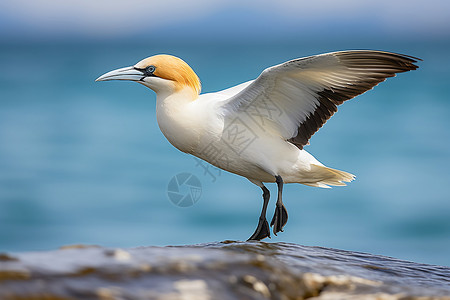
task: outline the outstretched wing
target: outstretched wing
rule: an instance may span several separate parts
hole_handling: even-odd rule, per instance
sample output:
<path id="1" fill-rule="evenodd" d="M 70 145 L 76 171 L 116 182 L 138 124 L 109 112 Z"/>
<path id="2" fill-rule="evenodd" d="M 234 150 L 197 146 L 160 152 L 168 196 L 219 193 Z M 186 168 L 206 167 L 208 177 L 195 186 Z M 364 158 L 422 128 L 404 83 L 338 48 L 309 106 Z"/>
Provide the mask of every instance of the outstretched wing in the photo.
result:
<path id="1" fill-rule="evenodd" d="M 387 52 L 366 50 L 355 50 L 353 51 L 341 51 L 292 60 L 264 70 L 259 77 L 238 93 L 223 102 L 222 107 L 225 115 L 234 116 L 245 116 L 245 120 L 251 120 L 263 130 L 268 130 L 278 134 L 301 149 L 307 144 L 310 138 L 337 110 L 337 106 L 350 99 L 369 90 L 389 77 L 393 77 L 397 73 L 418 69 L 415 64 L 419 59 L 410 56 Z"/>

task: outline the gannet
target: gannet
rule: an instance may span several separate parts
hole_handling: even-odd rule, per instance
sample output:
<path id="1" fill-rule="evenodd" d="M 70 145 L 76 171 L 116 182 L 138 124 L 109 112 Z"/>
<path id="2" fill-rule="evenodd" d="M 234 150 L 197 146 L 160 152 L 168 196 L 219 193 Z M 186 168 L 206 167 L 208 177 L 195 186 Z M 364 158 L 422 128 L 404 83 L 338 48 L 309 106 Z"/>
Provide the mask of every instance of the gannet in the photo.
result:
<path id="1" fill-rule="evenodd" d="M 304 149 L 311 137 L 337 110 L 339 104 L 371 89 L 382 81 L 399 73 L 417 69 L 418 58 L 406 55 L 372 50 L 353 50 L 327 53 L 292 60 L 267 68 L 255 79 L 218 92 L 201 94 L 201 84 L 197 75 L 186 62 L 174 56 L 163 54 L 145 58 L 133 66 L 113 70 L 99 77 L 95 81 L 128 80 L 140 83 L 156 92 L 156 115 L 159 128 L 170 143 L 181 151 L 195 156 L 219 168 L 244 177 L 262 189 L 263 205 L 257 228 L 248 240 L 260 240 L 271 236 L 266 216 L 270 194 L 264 183 L 276 182 L 278 189 L 275 211 L 271 223 L 275 235 L 283 230 L 288 218 L 287 211 L 282 200 L 283 183 L 297 183 L 317 187 L 343 186 L 355 178 L 354 174 L 326 167 Z"/>

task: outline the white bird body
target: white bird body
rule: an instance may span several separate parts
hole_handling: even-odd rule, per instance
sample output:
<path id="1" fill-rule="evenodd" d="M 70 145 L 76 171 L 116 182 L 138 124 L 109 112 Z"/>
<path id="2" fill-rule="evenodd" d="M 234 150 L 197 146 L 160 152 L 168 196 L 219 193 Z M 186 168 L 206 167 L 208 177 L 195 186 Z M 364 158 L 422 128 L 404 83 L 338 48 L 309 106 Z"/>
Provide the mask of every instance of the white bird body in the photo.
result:
<path id="1" fill-rule="evenodd" d="M 331 185 L 344 185 L 355 178 L 352 174 L 326 167 L 304 149 L 310 138 L 337 110 L 338 105 L 364 92 L 397 73 L 416 69 L 415 58 L 393 53 L 366 50 L 368 51 L 346 51 L 330 53 L 293 60 L 267 69 L 256 79 L 219 92 L 200 94 L 200 81 L 192 69 L 181 59 L 167 55 L 158 55 L 142 60 L 134 66 L 115 70 L 101 76 L 96 80 L 134 80 L 152 89 L 157 93 L 156 108 L 157 122 L 163 134 L 172 145 L 181 151 L 198 157 L 222 169 L 245 177 L 263 189 L 264 206 L 257 229 L 250 239 L 261 239 L 270 235 L 265 216 L 269 193 L 263 182 L 278 182 L 278 197 L 276 211 L 272 222 L 275 234 L 281 231 L 287 220 L 287 213 L 281 199 L 283 183 L 299 183 L 311 186 L 324 187 Z"/>
<path id="2" fill-rule="evenodd" d="M 336 174 L 328 168 L 321 168 L 322 164 L 305 150 L 301 150 L 267 130 L 265 131 L 252 122 L 249 117 L 242 116 L 237 120 L 223 115 L 220 104 L 238 93 L 251 83 L 249 82 L 220 92 L 203 94 L 193 101 L 190 97 L 192 93 L 183 89 L 179 92 L 161 96 L 157 95 L 156 111 L 157 121 L 161 131 L 170 143 L 180 151 L 196 156 L 222 169 L 247 178 L 252 182 L 260 186 L 260 182 L 275 182 L 275 177 L 278 173 L 286 183 L 300 183 L 313 186 L 325 187 L 329 178 L 334 178 Z M 232 121 L 238 132 L 242 132 L 238 137 L 242 142 L 234 140 L 234 144 L 230 142 L 231 138 L 227 138 L 226 125 Z M 247 147 L 243 148 L 248 140 L 253 140 Z M 347 179 L 351 179 L 353 175 L 349 174 Z M 244 128 L 239 131 L 239 126 Z M 339 181 L 334 183 L 339 185 Z"/>

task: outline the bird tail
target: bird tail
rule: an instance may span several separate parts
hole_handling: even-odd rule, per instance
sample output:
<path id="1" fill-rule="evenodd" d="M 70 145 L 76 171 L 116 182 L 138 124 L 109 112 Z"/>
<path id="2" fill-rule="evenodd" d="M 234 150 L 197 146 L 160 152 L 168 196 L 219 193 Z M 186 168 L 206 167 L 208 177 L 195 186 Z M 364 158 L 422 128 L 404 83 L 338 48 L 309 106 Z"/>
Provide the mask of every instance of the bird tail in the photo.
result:
<path id="1" fill-rule="evenodd" d="M 311 168 L 310 172 L 315 175 L 313 177 L 318 181 L 311 183 L 307 183 L 301 182 L 304 184 L 310 186 L 326 188 L 330 188 L 330 186 L 346 186 L 345 182 L 350 182 L 355 179 L 355 175 L 342 171 L 314 164 L 311 164 Z"/>

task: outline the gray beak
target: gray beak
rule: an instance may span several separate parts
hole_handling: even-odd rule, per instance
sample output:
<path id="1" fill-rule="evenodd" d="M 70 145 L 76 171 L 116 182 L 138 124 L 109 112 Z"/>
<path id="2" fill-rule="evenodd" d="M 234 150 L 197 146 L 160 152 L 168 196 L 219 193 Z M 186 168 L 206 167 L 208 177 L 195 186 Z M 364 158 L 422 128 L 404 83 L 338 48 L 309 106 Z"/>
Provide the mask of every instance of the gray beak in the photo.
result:
<path id="1" fill-rule="evenodd" d="M 118 80 L 122 80 L 139 81 L 145 77 L 144 73 L 138 70 L 133 67 L 124 67 L 126 68 L 122 68 L 111 71 L 97 78 L 95 81 L 99 81 Z"/>

